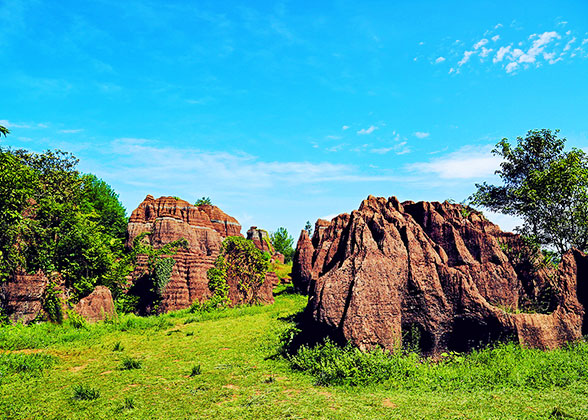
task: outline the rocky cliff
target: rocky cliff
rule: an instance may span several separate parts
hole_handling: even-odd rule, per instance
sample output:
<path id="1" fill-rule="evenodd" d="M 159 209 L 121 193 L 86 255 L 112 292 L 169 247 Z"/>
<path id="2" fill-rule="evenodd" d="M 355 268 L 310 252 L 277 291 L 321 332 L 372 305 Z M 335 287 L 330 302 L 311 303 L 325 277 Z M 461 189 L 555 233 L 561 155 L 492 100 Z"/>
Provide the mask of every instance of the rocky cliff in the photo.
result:
<path id="1" fill-rule="evenodd" d="M 339 215 L 330 222 L 318 221 L 312 241 L 303 230 L 298 243 L 293 268 L 293 282 L 296 288 L 310 294 L 306 314 L 312 324 L 309 328 L 347 340 L 364 349 L 381 347 L 392 350 L 409 341 L 426 353 L 433 354 L 446 350 L 465 350 L 497 340 L 513 339 L 525 345 L 542 348 L 555 348 L 568 341 L 578 339 L 586 330 L 583 305 L 587 302 L 588 261 L 585 255 L 577 251 L 570 251 L 563 258 L 558 269 L 542 265 L 540 256 L 532 253 L 519 236 L 503 232 L 479 213 L 460 205 L 446 203 L 410 202 L 401 203 L 394 197 L 387 199 L 370 196 L 353 213 Z"/>
<path id="2" fill-rule="evenodd" d="M 184 200 L 168 197 L 161 197 L 156 199 L 149 194 L 131 215 L 128 227 L 128 245 L 132 246 L 134 239 L 145 231 L 149 233 L 145 239 L 156 249 L 175 240 L 186 239 L 188 243 L 187 249 L 182 249 L 172 256 L 175 260 L 170 279 L 165 288 L 159 310 L 166 312 L 189 307 L 195 300 L 204 301 L 212 295 L 208 287 L 207 270 L 212 267 L 220 251 L 223 238 L 227 236 L 242 236 L 240 232 L 241 227 L 237 220 L 227 215 L 215 206 L 203 205 L 197 207 Z M 137 266 L 132 275 L 132 281 L 136 290 L 146 289 L 141 285 L 147 268 L 147 257 L 140 255 L 137 262 Z M 272 289 L 272 278 L 265 283 L 262 293 L 264 303 L 273 302 Z M 143 304 L 148 312 L 149 301 Z M 233 301 L 234 305 L 241 302 Z"/>

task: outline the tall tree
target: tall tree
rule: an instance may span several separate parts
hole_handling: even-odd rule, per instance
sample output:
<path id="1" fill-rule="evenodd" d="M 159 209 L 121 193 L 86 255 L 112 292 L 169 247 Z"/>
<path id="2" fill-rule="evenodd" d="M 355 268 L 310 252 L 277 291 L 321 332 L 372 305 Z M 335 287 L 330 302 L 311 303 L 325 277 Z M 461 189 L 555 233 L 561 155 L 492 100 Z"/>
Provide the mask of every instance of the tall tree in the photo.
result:
<path id="1" fill-rule="evenodd" d="M 284 255 L 285 262 L 291 262 L 293 257 L 294 251 L 293 247 L 294 239 L 289 234 L 286 228 L 281 227 L 271 234 L 270 238 L 273 246 L 276 251 Z"/>
<path id="2" fill-rule="evenodd" d="M 512 146 L 505 137 L 496 146 L 492 153 L 503 158 L 500 168 L 496 173 L 501 178 L 503 185 L 476 184 L 477 190 L 470 198 L 473 204 L 482 206 L 494 211 L 520 217 L 524 223 L 518 230 L 541 245 L 553 248 L 561 255 L 572 246 L 584 251 L 588 251 L 588 156 L 580 149 L 564 150 L 566 139 L 556 137 L 559 131 L 543 130 L 530 130 L 524 138 L 518 136 L 516 148 Z"/>

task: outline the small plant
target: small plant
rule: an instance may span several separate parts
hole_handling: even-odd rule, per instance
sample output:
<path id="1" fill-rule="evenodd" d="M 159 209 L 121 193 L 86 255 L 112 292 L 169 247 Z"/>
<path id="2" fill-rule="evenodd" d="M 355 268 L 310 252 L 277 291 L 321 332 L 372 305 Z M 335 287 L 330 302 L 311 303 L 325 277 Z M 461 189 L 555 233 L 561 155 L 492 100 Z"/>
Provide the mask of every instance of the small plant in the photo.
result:
<path id="1" fill-rule="evenodd" d="M 131 397 L 126 397 L 123 403 L 122 409 L 125 410 L 130 410 L 135 408 L 135 403 L 133 398 Z"/>
<path id="2" fill-rule="evenodd" d="M 100 393 L 97 389 L 86 386 L 82 384 L 78 384 L 73 387 L 73 397 L 71 397 L 75 400 L 83 400 L 88 401 L 95 400 L 100 397 Z"/>
<path id="3" fill-rule="evenodd" d="M 127 356 L 122 361 L 121 371 L 122 370 L 127 370 L 140 369 L 142 366 L 141 361 Z"/>
<path id="4" fill-rule="evenodd" d="M 275 378 L 273 376 L 269 376 L 264 382 L 268 384 L 274 383 L 275 382 Z"/>
<path id="5" fill-rule="evenodd" d="M 83 316 L 74 311 L 68 311 L 68 323 L 73 327 L 76 329 L 88 329 L 87 322 Z"/>
<path id="6" fill-rule="evenodd" d="M 195 202 L 195 206 L 208 205 L 212 205 L 211 199 L 208 197 L 202 197 Z"/>
<path id="7" fill-rule="evenodd" d="M 193 336 L 194 334 L 194 333 L 192 330 L 191 332 L 187 332 L 186 335 L 187 336 Z"/>
<path id="8" fill-rule="evenodd" d="M 120 352 L 124 350 L 124 346 L 122 345 L 120 341 L 119 341 L 115 343 L 113 347 L 113 351 L 118 352 Z"/>
<path id="9" fill-rule="evenodd" d="M 193 377 L 201 374 L 201 366 L 199 363 L 198 365 L 194 365 L 191 370 L 190 377 Z"/>

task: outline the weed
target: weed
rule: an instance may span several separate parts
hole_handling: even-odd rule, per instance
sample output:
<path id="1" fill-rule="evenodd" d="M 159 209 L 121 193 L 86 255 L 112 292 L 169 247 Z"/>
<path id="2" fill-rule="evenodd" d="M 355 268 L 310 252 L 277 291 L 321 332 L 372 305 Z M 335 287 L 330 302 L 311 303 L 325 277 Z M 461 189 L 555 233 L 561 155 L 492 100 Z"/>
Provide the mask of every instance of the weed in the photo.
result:
<path id="1" fill-rule="evenodd" d="M 125 410 L 130 410 L 135 408 L 135 404 L 134 399 L 130 397 L 126 397 L 123 403 L 122 409 Z"/>
<path id="2" fill-rule="evenodd" d="M 88 401 L 95 400 L 100 397 L 100 393 L 97 389 L 86 386 L 82 384 L 78 384 L 73 387 L 73 400 L 81 400 Z"/>
<path id="3" fill-rule="evenodd" d="M 127 357 L 123 358 L 121 366 L 121 370 L 128 370 L 139 369 L 143 366 L 140 360 L 132 358 L 127 356 Z"/>
<path id="4" fill-rule="evenodd" d="M 194 334 L 194 333 L 192 330 L 191 332 L 187 332 L 186 335 L 187 336 L 193 336 Z"/>
<path id="5" fill-rule="evenodd" d="M 124 350 L 124 346 L 122 345 L 120 341 L 119 341 L 115 343 L 113 347 L 113 351 L 118 352 L 120 352 Z"/>
<path id="6" fill-rule="evenodd" d="M 201 366 L 199 363 L 198 365 L 194 365 L 191 370 L 190 377 L 193 377 L 201 374 Z"/>

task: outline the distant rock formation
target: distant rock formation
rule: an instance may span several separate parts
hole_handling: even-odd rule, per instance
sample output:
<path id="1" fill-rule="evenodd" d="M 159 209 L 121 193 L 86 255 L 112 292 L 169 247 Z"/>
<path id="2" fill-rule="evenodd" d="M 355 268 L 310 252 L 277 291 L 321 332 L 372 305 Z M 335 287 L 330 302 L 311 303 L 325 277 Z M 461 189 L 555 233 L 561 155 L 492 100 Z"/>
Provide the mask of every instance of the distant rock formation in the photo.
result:
<path id="1" fill-rule="evenodd" d="M 399 348 L 403 342 L 419 346 L 424 353 L 435 354 L 447 350 L 462 351 L 498 340 L 512 339 L 530 347 L 555 348 L 569 341 L 578 339 L 588 331 L 584 307 L 588 301 L 588 257 L 575 249 L 564 255 L 559 268 L 537 265 L 519 235 L 503 232 L 479 213 L 457 204 L 420 202 L 400 202 L 394 197 L 387 199 L 370 196 L 362 202 L 359 210 L 337 216 L 330 222 L 318 222 L 311 242 L 305 230 L 301 233 L 294 260 L 292 279 L 296 289 L 310 293 L 306 314 L 311 323 L 307 328 L 347 340 L 363 349 L 381 347 L 391 350 Z"/>
<path id="2" fill-rule="evenodd" d="M 262 229 L 258 229 L 256 226 L 252 226 L 247 232 L 247 239 L 252 240 L 256 247 L 263 252 L 267 252 L 271 255 L 273 255 L 274 251 L 269 235 L 267 231 Z"/>
<path id="3" fill-rule="evenodd" d="M 159 310 L 165 312 L 189 307 L 195 300 L 202 301 L 208 299 L 211 295 L 208 285 L 207 271 L 212 267 L 220 251 L 223 238 L 227 236 L 242 236 L 240 232 L 241 227 L 237 220 L 227 215 L 215 206 L 205 205 L 197 207 L 186 201 L 172 197 L 161 197 L 156 199 L 149 194 L 130 217 L 128 228 L 128 245 L 132 246 L 134 239 L 145 231 L 150 233 L 145 239 L 156 249 L 175 240 L 186 239 L 189 245 L 187 249 L 180 249 L 173 257 L 176 262 L 172 269 L 171 277 L 165 289 Z M 137 266 L 132 275 L 134 286 L 139 289 L 147 267 L 147 257 L 139 255 Z M 272 288 L 272 280 L 265 282 L 262 292 L 262 300 L 266 303 L 273 303 Z M 234 300 L 237 295 L 230 292 L 234 305 L 241 303 Z"/>

